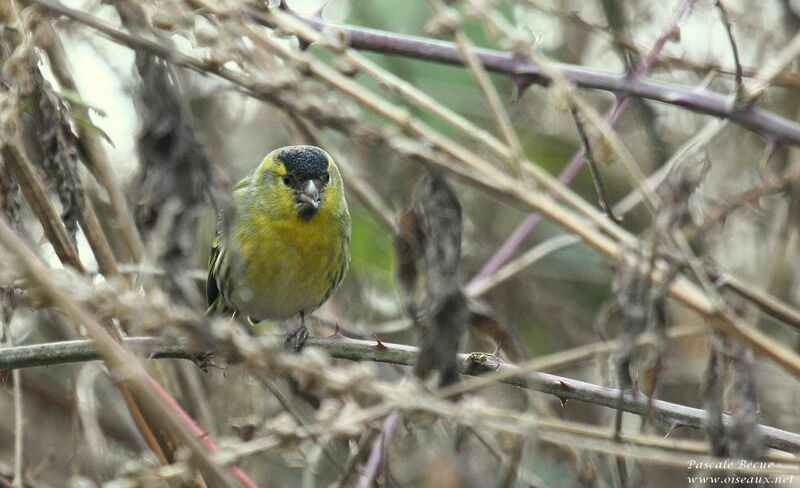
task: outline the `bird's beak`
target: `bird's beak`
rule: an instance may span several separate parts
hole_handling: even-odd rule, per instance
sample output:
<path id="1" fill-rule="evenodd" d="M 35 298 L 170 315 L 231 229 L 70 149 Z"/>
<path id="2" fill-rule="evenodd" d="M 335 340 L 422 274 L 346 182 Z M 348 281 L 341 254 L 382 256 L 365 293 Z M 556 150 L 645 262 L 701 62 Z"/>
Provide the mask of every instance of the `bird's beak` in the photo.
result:
<path id="1" fill-rule="evenodd" d="M 314 209 L 318 209 L 320 204 L 320 193 L 319 189 L 321 185 L 320 179 L 311 179 L 302 183 L 299 189 L 298 196 L 301 202 L 309 205 Z"/>

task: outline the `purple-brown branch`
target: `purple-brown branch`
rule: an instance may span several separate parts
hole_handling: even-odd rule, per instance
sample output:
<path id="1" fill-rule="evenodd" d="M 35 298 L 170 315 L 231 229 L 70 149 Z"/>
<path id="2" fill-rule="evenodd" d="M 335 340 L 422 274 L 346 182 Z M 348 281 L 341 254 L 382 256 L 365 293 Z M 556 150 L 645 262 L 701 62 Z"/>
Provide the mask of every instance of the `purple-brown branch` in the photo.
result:
<path id="1" fill-rule="evenodd" d="M 653 419 L 663 422 L 672 430 L 678 426 L 696 429 L 702 429 L 709 416 L 705 410 L 659 400 L 651 399 L 645 395 L 597 385 L 561 376 L 537 372 L 517 374 L 518 367 L 485 353 L 458 354 L 462 366 L 461 373 L 476 376 L 485 374 L 502 373 L 508 376 L 496 381 L 519 387 L 526 388 L 552 395 L 564 401 L 573 400 L 610 408 L 621 408 L 625 411 L 638 415 L 648 415 Z M 39 366 L 80 362 L 98 359 L 99 355 L 95 345 L 90 341 L 81 340 L 14 347 L 0 350 L 0 371 Z M 414 364 L 419 351 L 418 347 L 382 342 L 380 347 L 373 341 L 350 339 L 339 335 L 328 337 L 309 337 L 305 346 L 324 350 L 333 358 L 361 361 L 370 361 L 409 366 Z M 152 337 L 125 338 L 125 343 L 133 351 L 143 357 L 183 358 L 195 361 L 204 352 L 187 343 Z M 767 446 L 792 453 L 800 452 L 800 434 L 787 431 L 764 425 L 760 425 Z M 730 416 L 724 414 L 723 422 L 731 422 Z M 450 385 L 457 390 L 461 384 Z"/>
<path id="2" fill-rule="evenodd" d="M 520 224 L 482 268 L 477 275 L 473 277 L 468 286 L 476 286 L 495 274 L 513 255 L 526 238 L 536 229 L 541 221 L 541 213 L 530 213 Z M 656 64 L 660 54 L 669 39 L 673 38 L 681 20 L 690 12 L 697 0 L 683 0 L 674 13 L 671 22 L 658 38 L 651 49 L 634 72 L 634 76 L 639 77 L 645 76 Z M 580 148 L 559 175 L 559 181 L 568 186 L 578 174 L 587 161 L 585 148 Z M 614 105 L 605 113 L 605 120 L 610 126 L 614 126 L 632 103 L 632 99 L 628 93 L 616 97 Z M 553 192 L 548 193 L 553 198 Z"/>
<path id="3" fill-rule="evenodd" d="M 565 63 L 554 63 L 564 76 L 579 87 L 608 91 L 618 95 L 634 96 L 684 108 L 700 113 L 728 119 L 739 125 L 770 138 L 793 144 L 800 144 L 800 124 L 763 109 L 752 107 L 736 107 L 732 98 L 704 88 L 687 87 L 645 78 L 636 73 L 630 74 L 617 74 Z M 333 27 L 347 35 L 350 47 L 387 55 L 398 55 L 453 65 L 464 65 L 455 43 L 330 22 L 315 16 L 296 16 L 318 31 Z M 535 63 L 510 53 L 476 47 L 475 51 L 485 68 L 492 72 L 509 75 L 520 88 L 526 88 L 532 84 L 547 85 L 549 81 L 543 70 Z M 251 7 L 243 7 L 253 20 L 263 25 L 270 25 L 268 17 Z"/>

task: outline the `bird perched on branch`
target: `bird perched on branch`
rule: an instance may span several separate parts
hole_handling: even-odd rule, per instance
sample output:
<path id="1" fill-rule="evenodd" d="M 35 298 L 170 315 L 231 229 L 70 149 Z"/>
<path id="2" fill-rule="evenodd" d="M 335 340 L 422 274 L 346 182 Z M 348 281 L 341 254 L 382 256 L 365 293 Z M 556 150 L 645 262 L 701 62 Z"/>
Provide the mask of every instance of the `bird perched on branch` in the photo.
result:
<path id="1" fill-rule="evenodd" d="M 344 193 L 342 178 L 334 161 L 328 153 L 314 146 L 289 146 L 274 150 L 266 156 L 258 167 L 234 187 L 236 216 L 220 215 L 208 265 L 207 296 L 210 312 L 237 313 L 247 317 L 252 322 L 264 319 L 283 320 L 299 315 L 302 324 L 289 335 L 298 349 L 308 334 L 304 325 L 304 317 L 319 307 L 334 293 L 347 271 L 350 254 L 351 221 Z"/>

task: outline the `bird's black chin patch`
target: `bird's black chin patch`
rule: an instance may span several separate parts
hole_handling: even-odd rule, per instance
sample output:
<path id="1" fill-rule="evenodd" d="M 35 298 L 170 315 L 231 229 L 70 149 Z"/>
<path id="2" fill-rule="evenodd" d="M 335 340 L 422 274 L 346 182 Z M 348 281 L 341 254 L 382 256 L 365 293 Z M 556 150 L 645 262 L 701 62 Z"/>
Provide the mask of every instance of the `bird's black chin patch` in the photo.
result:
<path id="1" fill-rule="evenodd" d="M 302 220 L 308 220 L 318 213 L 319 209 L 311 204 L 300 200 L 297 204 L 297 208 L 298 214 Z"/>

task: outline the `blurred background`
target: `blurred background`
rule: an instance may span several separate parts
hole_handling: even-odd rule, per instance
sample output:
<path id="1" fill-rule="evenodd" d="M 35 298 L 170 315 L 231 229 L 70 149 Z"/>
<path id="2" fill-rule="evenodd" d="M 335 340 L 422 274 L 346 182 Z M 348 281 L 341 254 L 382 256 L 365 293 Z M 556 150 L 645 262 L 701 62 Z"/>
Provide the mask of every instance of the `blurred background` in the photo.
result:
<path id="1" fill-rule="evenodd" d="M 728 33 L 734 37 L 746 86 L 800 33 L 800 2 L 725 0 L 726 23 L 714 1 L 517 1 L 454 2 L 464 33 L 474 46 L 505 51 L 510 48 L 508 34 L 487 28 L 479 8 L 498 14 L 539 52 L 553 61 L 616 74 L 645 65 L 649 79 L 735 97 L 737 68 Z M 318 141 L 309 141 L 281 108 L 253 97 L 220 78 L 177 67 L 174 74 L 196 135 L 219 180 L 229 185 L 246 175 L 275 147 L 301 143 L 323 144 L 342 167 L 353 223 L 351 267 L 341 289 L 315 314 L 326 323 L 313 323 L 312 333 L 328 336 L 335 321 L 347 334 L 391 343 L 418 344 L 418 335 L 406 317 L 396 275 L 395 235 L 354 186 L 368 187 L 394 218 L 409 206 L 411 190 L 424 168 L 387 144 L 370 144 L 324 125 L 311 124 Z M 497 253 L 529 215 L 529 209 L 456 177 L 449 180 L 463 208 L 462 276 L 473 311 L 481 311 L 518 340 L 533 358 L 628 334 L 623 306 L 625 269 L 582 242 L 567 241 L 497 284 L 475 293 L 484 278 L 496 274 Z M 692 155 L 689 163 L 703 169 L 698 176 L 662 186 L 664 200 L 686 203 L 676 222 L 702 264 L 713 263 L 795 307 L 799 301 L 796 148 L 730 123 Z M 24 399 L 26 470 L 31 486 L 95 486 L 155 464 L 100 362 L 24 369 L 21 374 Z M 71 121 L 99 135 L 109 162 L 134 208 L 137 204 L 136 183 L 141 167 L 137 139 L 143 125 L 136 99 L 140 79 L 133 50 L 80 23 L 59 16 L 53 21 L 77 88 L 65 90 L 41 49 L 43 75 L 67 102 L 88 107 L 89 118 Z M 507 466 L 472 444 L 459 454 L 453 447 L 453 425 L 445 421 L 405 419 L 395 431 L 375 486 L 500 486 Z M 189 361 L 165 360 L 164 377 L 177 398 L 213 436 L 242 439 L 284 410 L 280 402 L 239 364 L 201 374 Z M 612 455 L 554 445 L 531 438 L 508 486 L 681 486 L 687 483 L 685 466 L 629 460 L 622 480 Z M 569 106 L 552 86 L 519 87 L 508 75 L 489 74 L 526 158 L 557 177 L 584 146 Z M 658 173 L 676 152 L 715 119 L 681 106 L 634 98 L 613 126 L 643 175 Z M 401 78 L 478 127 L 502 138 L 497 121 L 470 69 L 392 54 L 361 52 L 369 60 Z M 632 358 L 631 376 L 637 383 L 657 374 L 656 398 L 705 409 L 710 380 L 708 335 L 696 332 L 663 343 L 664 351 L 656 368 L 650 349 Z M 425 1 L 289 1 L 287 6 L 301 15 L 318 15 L 327 21 L 428 38 L 435 9 Z M 355 474 L 342 482 L 331 463 L 314 461 L 315 448 L 302 443 L 249 458 L 241 466 L 255 478 L 279 486 L 357 486 L 366 453 L 355 459 Z M 237 28 L 205 21 L 191 1 L 141 2 L 152 24 L 177 50 L 202 56 L 236 43 Z M 735 348 L 725 353 L 749 364 L 757 422 L 791 431 L 800 429 L 795 406 L 800 396 L 797 379 L 763 356 Z M 615 410 L 570 400 L 564 409 L 557 398 L 534 392 L 523 401 L 511 387 L 497 386 L 483 393 L 482 401 L 512 409 L 527 401 L 553 417 L 613 428 Z M 78 337 L 63 314 L 18 305 L 9 329 L 16 345 Z M 487 148 L 359 70 L 350 78 L 487 160 L 494 158 Z M 611 146 L 590 129 L 594 157 L 612 207 L 632 191 L 631 181 Z M 794 60 L 757 102 L 757 106 L 793 121 L 798 119 L 800 79 Z M 618 354 L 605 353 L 558 369 L 556 374 L 609 387 L 620 386 Z M 8 477 L 13 464 L 14 398 L 11 377 L 4 373 L 0 401 L 0 473 Z M 293 81 L 364 123 L 389 132 L 402 130 L 319 82 Z M 798 349 L 797 331 L 727 294 L 728 302 L 751 324 L 792 350 Z M 185 271 L 202 290 L 214 212 L 209 201 L 197 226 L 193 269 Z M 510 258 L 567 233 L 561 224 L 545 218 L 505 257 Z M 25 234 L 51 266 L 62 267 L 28 206 L 21 205 Z M 656 225 L 653 215 L 641 204 L 626 213 L 620 225 L 647 243 Z M 703 327 L 707 321 L 679 303 L 666 302 L 667 327 Z M 64 4 L 121 28 L 118 12 L 104 2 L 70 0 Z M 598 194 L 587 166 L 566 184 L 598 209 Z M 576 93 L 601 115 L 620 101 L 607 91 L 579 89 Z M 81 179 L 102 217 L 108 197 L 91 172 L 80 166 Z M 459 350 L 495 352 L 497 344 L 469 329 Z M 89 273 L 99 273 L 94 254 L 82 231 L 76 237 L 81 258 Z M 344 463 L 359 437 L 330 443 L 336 462 Z M 305 52 L 345 72 L 328 47 L 312 44 Z M 396 366 L 374 365 L 378 378 L 399 382 L 410 373 Z M 738 377 L 729 372 L 719 384 L 726 413 Z M 707 440 L 705 431 L 677 428 L 671 439 Z M 315 412 L 282 381 L 279 386 L 310 417 Z M 670 426 L 654 421 L 644 431 L 663 438 Z M 641 418 L 626 413 L 622 428 L 638 432 Z M 500 435 L 489 443 L 509 453 L 514 443 Z M 299 43 L 294 36 L 281 32 L 274 37 L 293 50 Z M 44 168 L 39 171 L 53 193 L 57 179 Z M 260 332 L 281 332 L 280 324 L 260 324 Z M 666 41 L 653 60 L 644 61 L 660 39 Z M 247 74 L 248 59 L 232 69 Z M 240 2 L 221 2 L 219 8 L 236 8 Z M 496 162 L 497 171 L 510 172 L 503 163 Z"/>

